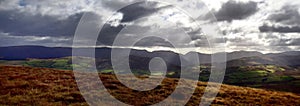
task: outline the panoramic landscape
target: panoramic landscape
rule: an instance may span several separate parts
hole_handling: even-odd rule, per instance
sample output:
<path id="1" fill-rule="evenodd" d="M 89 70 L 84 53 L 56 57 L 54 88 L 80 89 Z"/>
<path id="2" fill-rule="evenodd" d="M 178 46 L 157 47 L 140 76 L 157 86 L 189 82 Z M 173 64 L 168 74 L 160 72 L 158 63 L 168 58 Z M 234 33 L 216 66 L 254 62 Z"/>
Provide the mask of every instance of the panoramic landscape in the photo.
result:
<path id="1" fill-rule="evenodd" d="M 239 105 L 261 105 L 265 106 L 282 105 L 296 106 L 300 104 L 300 2 L 292 0 L 277 1 L 273 0 L 217 0 L 213 1 L 187 0 L 167 0 L 163 2 L 148 0 L 79 0 L 57 1 L 45 0 L 41 1 L 31 0 L 0 0 L 0 105 L 7 106 L 23 105 L 28 106 L 64 106 L 68 105 L 73 106 L 119 106 L 128 105 L 141 106 L 152 105 L 173 106 Z"/>

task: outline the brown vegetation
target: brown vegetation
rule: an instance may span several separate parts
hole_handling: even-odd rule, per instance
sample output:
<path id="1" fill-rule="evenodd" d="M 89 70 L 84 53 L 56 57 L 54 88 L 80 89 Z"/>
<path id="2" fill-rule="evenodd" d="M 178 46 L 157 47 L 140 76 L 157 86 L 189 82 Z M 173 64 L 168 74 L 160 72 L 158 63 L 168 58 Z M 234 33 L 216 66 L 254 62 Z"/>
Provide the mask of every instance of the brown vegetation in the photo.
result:
<path id="1" fill-rule="evenodd" d="M 88 105 L 85 101 L 78 89 L 72 71 L 65 71 L 52 69 L 42 68 L 19 67 L 15 66 L 0 66 L 0 105 Z M 283 105 L 300 105 L 300 95 L 295 94 L 291 93 L 270 91 L 259 89 L 250 88 L 225 85 L 223 85 L 219 93 L 213 102 L 213 105 Z M 177 84 L 178 79 L 166 78 L 159 87 L 153 90 L 144 92 L 140 92 L 130 89 L 123 85 L 117 80 L 115 76 L 111 75 L 103 75 L 99 75 L 105 86 L 112 95 L 116 98 L 128 104 L 135 105 L 149 105 L 160 101 L 166 98 L 173 91 Z M 190 100 L 187 105 L 198 105 L 201 99 L 201 96 L 207 84 L 203 82 L 199 82 L 194 94 Z M 181 97 L 185 97 L 184 90 L 189 88 L 184 88 L 177 94 Z M 102 103 L 105 104 L 110 105 L 108 100 L 107 103 Z"/>

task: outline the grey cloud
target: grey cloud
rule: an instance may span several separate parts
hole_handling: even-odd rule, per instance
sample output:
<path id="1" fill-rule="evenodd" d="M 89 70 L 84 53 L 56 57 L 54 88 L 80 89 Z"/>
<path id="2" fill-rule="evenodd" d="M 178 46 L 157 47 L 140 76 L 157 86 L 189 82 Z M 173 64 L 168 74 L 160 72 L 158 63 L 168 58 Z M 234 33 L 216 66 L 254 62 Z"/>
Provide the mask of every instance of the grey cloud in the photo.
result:
<path id="1" fill-rule="evenodd" d="M 129 1 L 115 0 L 101 0 L 102 3 L 104 7 L 114 10 L 119 9 L 124 7 L 121 7 L 125 4 L 127 4 L 125 3 Z"/>
<path id="2" fill-rule="evenodd" d="M 98 45 L 112 45 L 114 40 L 119 33 L 126 27 L 126 24 L 122 24 L 124 23 L 134 21 L 152 14 L 162 9 L 167 8 L 169 7 L 167 6 L 156 8 L 154 7 L 158 4 L 155 2 L 139 2 L 134 4 L 133 4 L 119 10 L 118 11 L 118 12 L 123 13 L 123 17 L 120 21 L 121 24 L 117 26 L 112 26 L 111 24 L 107 23 L 104 25 L 99 34 L 99 38 L 97 44 Z M 127 32 L 125 33 L 132 34 L 140 34 L 146 32 L 147 30 L 151 30 L 150 27 L 146 27 L 134 25 L 129 27 L 135 32 Z"/>
<path id="3" fill-rule="evenodd" d="M 202 29 L 198 28 L 198 29 L 193 30 L 187 33 L 188 34 L 190 35 L 192 40 L 199 39 L 201 39 L 205 36 L 201 35 L 198 35 L 202 33 Z M 185 30 L 190 30 L 193 28 L 185 28 Z"/>
<path id="4" fill-rule="evenodd" d="M 54 37 L 46 36 L 42 37 L 38 36 L 17 36 L 11 35 L 7 33 L 4 33 L 0 32 L 0 46 L 7 46 L 24 45 L 36 45 L 51 46 L 70 46 L 72 44 L 72 40 L 71 38 L 61 37 Z"/>
<path id="5" fill-rule="evenodd" d="M 270 43 L 271 46 L 300 46 L 300 38 L 294 38 L 296 39 L 289 38 L 291 39 L 282 39 L 276 40 Z"/>
<path id="6" fill-rule="evenodd" d="M 206 39 L 195 39 L 197 40 L 193 40 L 193 41 L 189 43 L 192 45 L 196 47 L 209 47 L 210 46 L 208 40 Z"/>
<path id="7" fill-rule="evenodd" d="M 260 32 L 273 32 L 288 33 L 294 33 L 292 32 L 300 33 L 300 27 L 298 26 L 273 26 L 275 25 L 271 26 L 265 24 L 259 27 Z"/>
<path id="8" fill-rule="evenodd" d="M 292 49 L 288 46 L 270 46 L 270 48 L 274 51 L 293 51 L 293 49 Z"/>
<path id="9" fill-rule="evenodd" d="M 290 44 L 291 45 L 296 46 L 300 46 L 300 38 L 295 38 L 297 39 L 293 39 Z"/>
<path id="10" fill-rule="evenodd" d="M 283 8 L 279 10 L 281 11 L 279 11 L 275 13 L 274 13 L 268 17 L 268 19 L 274 22 L 275 22 L 287 25 L 300 25 L 300 15 L 298 11 L 299 7 L 300 6 L 285 5 L 287 6 L 281 7 Z"/>
<path id="11" fill-rule="evenodd" d="M 215 15 L 218 21 L 227 21 L 238 20 L 246 18 L 257 12 L 259 10 L 256 2 L 252 2 L 252 1 L 244 3 L 243 2 L 239 2 L 230 0 L 226 3 L 222 5 L 221 9 L 215 13 Z"/>
<path id="12" fill-rule="evenodd" d="M 228 29 L 220 30 L 220 33 L 224 34 L 222 35 L 227 35 L 231 33 L 239 33 L 244 31 L 240 28 L 234 28 L 236 29 L 230 28 L 226 28 Z"/>
<path id="13" fill-rule="evenodd" d="M 264 38 L 269 39 L 279 39 L 279 37 L 271 33 L 270 33 Z M 283 36 L 283 35 L 282 34 L 282 36 Z M 261 38 L 260 37 L 260 39 L 261 39 Z"/>
<path id="14" fill-rule="evenodd" d="M 33 15 L 28 13 L 11 10 L 7 11 L 0 11 L 0 22 L 1 26 L 0 27 L 0 31 L 7 33 L 10 33 L 14 35 L 23 36 L 70 36 L 74 34 L 75 30 L 80 19 L 82 15 L 82 13 L 80 13 L 72 15 L 65 19 L 61 20 L 56 17 L 38 14 Z"/>
<path id="15" fill-rule="evenodd" d="M 269 21 L 273 22 L 273 23 L 272 27 L 271 25 L 267 25 L 265 24 L 259 27 L 259 30 L 262 32 L 271 32 L 288 33 L 300 33 L 300 13 L 298 12 L 299 6 L 291 5 L 285 5 L 279 10 L 271 14 L 268 18 Z M 282 24 L 276 26 L 274 24 Z"/>
<path id="16" fill-rule="evenodd" d="M 154 7 L 159 3 L 155 2 L 138 2 L 140 3 L 136 3 L 128 6 L 117 11 L 123 13 L 123 15 L 124 15 L 122 20 L 120 21 L 123 22 L 130 22 L 140 18 L 145 17 L 154 13 L 165 8 L 171 7 L 169 6 L 165 6 L 157 8 Z"/>
<path id="17" fill-rule="evenodd" d="M 288 42 L 292 41 L 290 40 L 292 39 L 274 39 L 276 40 L 272 39 L 274 40 L 270 41 L 270 46 L 289 46 Z"/>
<path id="18" fill-rule="evenodd" d="M 238 37 L 230 38 L 225 38 L 225 40 L 228 44 L 229 42 L 229 46 L 247 46 L 245 47 L 250 46 L 261 46 L 260 42 L 257 42 L 255 41 L 251 38 L 246 38 L 242 36 Z"/>

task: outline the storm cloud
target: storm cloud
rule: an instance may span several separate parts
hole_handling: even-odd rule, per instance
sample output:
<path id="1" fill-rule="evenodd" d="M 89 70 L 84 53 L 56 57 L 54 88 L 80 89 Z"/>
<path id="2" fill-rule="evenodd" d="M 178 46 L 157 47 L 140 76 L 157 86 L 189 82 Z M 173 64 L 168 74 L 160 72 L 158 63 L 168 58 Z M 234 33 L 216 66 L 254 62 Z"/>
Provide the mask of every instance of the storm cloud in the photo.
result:
<path id="1" fill-rule="evenodd" d="M 251 2 L 245 2 L 247 3 L 242 2 L 234 1 L 231 0 L 224 4 L 223 4 L 219 11 L 216 12 L 215 15 L 218 21 L 228 21 L 244 19 L 250 16 L 255 13 L 259 10 L 257 6 L 257 3 L 255 2 L 249 1 Z"/>
<path id="2" fill-rule="evenodd" d="M 265 24 L 259 27 L 260 32 L 273 32 L 288 33 L 293 33 L 297 32 L 295 33 L 300 33 L 300 27 L 298 26 L 270 26 Z"/>
<path id="3" fill-rule="evenodd" d="M 268 17 L 268 19 L 274 22 L 279 23 L 286 25 L 290 25 L 294 26 L 296 25 L 300 26 L 300 15 L 299 10 L 298 12 L 299 7 L 294 5 L 287 5 L 283 7 L 281 7 L 283 8 L 278 11 L 272 14 Z"/>
<path id="4" fill-rule="evenodd" d="M 155 13 L 161 10 L 170 7 L 168 6 L 157 7 L 157 2 L 137 2 L 139 3 L 132 4 L 128 6 L 117 11 L 117 12 L 122 14 L 122 18 L 119 20 L 111 20 L 107 22 L 109 23 L 105 23 L 99 34 L 99 38 L 97 44 L 98 45 L 112 45 L 114 41 L 114 40 L 122 30 L 126 27 L 127 27 L 126 23 L 136 21 L 141 18 L 148 19 L 144 17 L 146 17 Z M 131 25 L 129 28 L 133 30 L 129 31 L 127 30 L 126 34 L 130 34 L 136 36 L 140 36 L 138 35 L 146 32 L 152 29 L 148 26 L 143 26 L 135 25 Z M 150 42 L 159 44 L 158 43 L 162 40 L 152 39 L 148 39 L 148 43 Z M 108 22 L 110 22 L 114 21 L 117 23 L 120 23 L 115 26 Z M 142 44 L 145 45 L 152 45 L 154 44 Z M 130 40 L 129 36 L 126 36 L 128 40 L 129 38 Z M 127 40 L 125 39 L 124 39 L 125 42 Z M 145 43 L 145 41 L 141 41 L 143 42 Z M 165 44 L 160 44 L 163 45 Z"/>
<path id="5" fill-rule="evenodd" d="M 124 13 L 123 14 L 123 20 L 122 18 L 121 22 L 130 22 L 142 17 L 145 17 L 154 13 L 162 9 L 170 7 L 168 6 L 162 6 L 164 7 L 155 8 L 158 3 L 156 2 L 138 2 L 140 3 L 136 3 L 128 6 L 119 10 L 118 12 Z"/>
<path id="6" fill-rule="evenodd" d="M 8 33 L 19 36 L 70 36 L 74 35 L 75 30 L 80 19 L 82 15 L 82 13 L 75 14 L 70 16 L 65 19 L 58 19 L 57 17 L 38 14 L 20 13 L 22 12 L 9 10 L 10 11 L 0 11 L 0 31 L 6 33 Z"/>

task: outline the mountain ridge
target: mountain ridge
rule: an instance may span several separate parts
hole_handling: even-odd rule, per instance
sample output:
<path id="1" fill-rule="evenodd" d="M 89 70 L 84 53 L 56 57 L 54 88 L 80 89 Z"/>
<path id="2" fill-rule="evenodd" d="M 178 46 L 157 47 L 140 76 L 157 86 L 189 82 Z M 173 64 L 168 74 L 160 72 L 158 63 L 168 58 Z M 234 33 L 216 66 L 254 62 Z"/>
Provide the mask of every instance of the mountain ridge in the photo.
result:
<path id="1" fill-rule="evenodd" d="M 125 50 L 130 50 L 130 56 L 145 58 L 149 58 L 160 57 L 166 60 L 169 60 L 173 62 L 172 64 L 177 64 L 178 66 L 180 60 L 179 56 L 184 56 L 183 61 L 187 61 L 193 58 L 194 54 L 197 54 L 199 58 L 201 64 L 207 64 L 211 63 L 211 58 L 212 54 L 207 54 L 195 52 L 190 52 L 184 55 L 170 51 L 156 51 L 150 52 L 146 50 L 139 50 L 127 48 L 111 48 L 107 47 L 95 48 L 82 48 L 60 47 L 54 47 L 34 46 L 12 46 L 8 47 L 0 47 L 0 60 L 25 60 L 29 58 L 45 59 L 54 58 L 59 58 L 71 56 L 78 56 L 89 57 L 89 55 L 84 52 L 79 53 L 76 55 L 72 55 L 72 50 L 81 51 L 86 51 L 90 50 L 95 49 L 95 58 L 110 59 L 111 57 L 111 53 L 112 49 L 116 50 L 117 52 Z M 274 53 L 264 54 L 257 51 L 237 51 L 233 52 L 227 53 L 227 62 L 240 61 L 240 60 L 249 61 L 254 61 L 261 64 L 266 64 L 287 65 L 300 65 L 298 63 L 300 60 L 300 51 L 294 51 L 279 53 Z M 274 61 L 268 61 L 272 59 Z M 220 53 L 216 53 L 216 55 L 218 54 Z"/>

